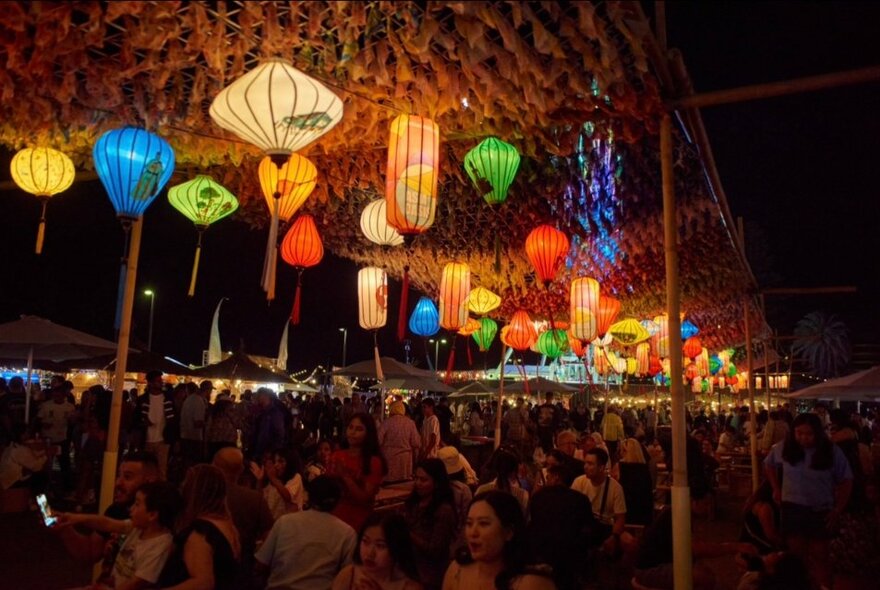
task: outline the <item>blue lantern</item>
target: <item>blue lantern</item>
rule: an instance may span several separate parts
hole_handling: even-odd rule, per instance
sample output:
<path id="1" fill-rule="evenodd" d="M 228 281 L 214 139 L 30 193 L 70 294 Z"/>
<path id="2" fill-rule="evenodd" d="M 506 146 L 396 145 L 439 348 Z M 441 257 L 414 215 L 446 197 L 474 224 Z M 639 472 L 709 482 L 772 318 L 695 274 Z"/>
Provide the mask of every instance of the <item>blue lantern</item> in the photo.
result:
<path id="1" fill-rule="evenodd" d="M 419 336 L 426 337 L 432 336 L 440 330 L 439 319 L 439 314 L 437 308 L 431 299 L 423 296 L 419 300 L 414 309 L 411 315 L 408 323 L 410 331 Z"/>
<path id="2" fill-rule="evenodd" d="M 697 335 L 699 332 L 699 328 L 689 320 L 684 320 L 681 324 L 681 336 L 682 340 L 686 340 L 691 337 Z"/>
<path id="3" fill-rule="evenodd" d="M 723 363 L 720 358 L 716 355 L 711 355 L 708 362 L 709 366 L 709 371 L 711 375 L 716 375 L 720 371 L 723 366 Z"/>
<path id="4" fill-rule="evenodd" d="M 144 129 L 135 127 L 124 127 L 106 132 L 98 140 L 93 149 L 93 157 L 97 174 L 102 182 L 119 217 L 136 219 L 140 217 L 169 180 L 174 170 L 175 158 L 172 148 L 164 139 Z"/>

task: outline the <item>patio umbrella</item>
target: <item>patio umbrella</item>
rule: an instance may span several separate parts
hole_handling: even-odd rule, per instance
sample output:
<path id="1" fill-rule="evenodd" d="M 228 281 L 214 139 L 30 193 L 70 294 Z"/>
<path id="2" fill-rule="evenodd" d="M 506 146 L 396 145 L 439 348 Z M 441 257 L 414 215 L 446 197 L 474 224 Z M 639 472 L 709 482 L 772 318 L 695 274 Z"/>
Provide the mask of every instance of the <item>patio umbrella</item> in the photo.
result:
<path id="1" fill-rule="evenodd" d="M 34 360 L 63 361 L 78 358 L 85 358 L 114 351 L 118 348 L 116 343 L 34 316 L 23 316 L 18 320 L 0 324 L 0 358 L 13 359 L 28 359 L 27 382 L 29 387 Z M 30 399 L 30 391 L 26 396 L 25 419 L 29 421 Z"/>
<path id="2" fill-rule="evenodd" d="M 577 392 L 578 388 L 570 386 L 566 384 L 549 380 L 543 377 L 537 377 L 528 380 L 528 390 L 533 393 L 549 392 L 572 393 Z M 505 393 L 524 393 L 526 390 L 525 381 L 517 381 L 509 385 L 505 384 Z"/>
<path id="3" fill-rule="evenodd" d="M 851 401 L 880 401 L 880 366 L 876 366 L 869 369 L 839 378 L 833 379 L 784 395 L 784 397 L 791 399 L 813 399 Z"/>
<path id="4" fill-rule="evenodd" d="M 237 352 L 226 359 L 217 363 L 192 370 L 191 374 L 195 377 L 259 382 L 289 384 L 294 383 L 290 377 L 276 368 L 268 365 L 262 366 L 255 362 L 246 354 L 242 352 Z"/>
<path id="5" fill-rule="evenodd" d="M 126 364 L 126 372 L 139 373 L 145 373 L 157 370 L 169 375 L 188 376 L 192 374 L 192 369 L 186 365 L 159 354 L 143 351 L 141 352 L 129 352 Z M 95 356 L 85 359 L 76 359 L 64 362 L 63 365 L 69 369 L 94 370 L 110 370 L 115 366 L 116 354 Z"/>
<path id="6" fill-rule="evenodd" d="M 476 381 L 458 389 L 447 397 L 451 399 L 455 398 L 476 397 L 490 397 L 497 394 L 497 390 L 490 387 L 484 383 L 479 381 Z"/>
<path id="7" fill-rule="evenodd" d="M 426 377 L 410 376 L 412 377 L 395 378 L 384 381 L 369 388 L 376 390 L 400 389 L 405 390 L 420 390 L 438 393 L 450 393 L 455 391 L 453 388 L 433 378 Z"/>
<path id="8" fill-rule="evenodd" d="M 435 378 L 434 372 L 414 367 L 398 361 L 389 357 L 381 357 L 380 362 L 383 375 L 386 379 L 395 378 L 418 377 Z M 339 375 L 377 379 L 376 366 L 375 360 L 370 360 L 358 362 L 336 370 L 331 373 L 334 375 Z"/>
<path id="9" fill-rule="evenodd" d="M 290 391 L 305 393 L 317 393 L 319 390 L 305 383 L 296 383 L 296 382 L 290 385 L 285 384 L 285 390 Z"/>

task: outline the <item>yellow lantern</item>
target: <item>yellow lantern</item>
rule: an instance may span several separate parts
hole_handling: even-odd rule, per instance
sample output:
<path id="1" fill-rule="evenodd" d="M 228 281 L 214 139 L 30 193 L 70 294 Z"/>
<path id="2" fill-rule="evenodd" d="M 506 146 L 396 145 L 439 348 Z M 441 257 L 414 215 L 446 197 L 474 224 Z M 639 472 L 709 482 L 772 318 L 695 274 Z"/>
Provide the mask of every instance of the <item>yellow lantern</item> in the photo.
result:
<path id="1" fill-rule="evenodd" d="M 616 342 L 623 346 L 630 346 L 644 341 L 649 339 L 650 335 L 637 319 L 627 318 L 611 325 L 608 332 Z"/>
<path id="2" fill-rule="evenodd" d="M 433 224 L 436 210 L 440 152 L 439 143 L 439 126 L 432 120 L 418 116 L 400 115 L 391 122 L 386 175 L 385 197 L 387 205 L 386 211 L 388 223 L 405 238 L 425 232 Z"/>
<path id="3" fill-rule="evenodd" d="M 470 292 L 470 271 L 467 263 L 449 262 L 444 268 L 440 283 L 439 306 L 440 326 L 448 330 L 456 331 L 467 323 L 468 316 L 468 296 Z"/>
<path id="4" fill-rule="evenodd" d="M 584 342 L 589 342 L 596 338 L 598 331 L 597 315 L 599 304 L 599 283 L 593 278 L 577 278 L 572 281 L 570 289 L 570 331 L 574 337 Z"/>
<path id="5" fill-rule="evenodd" d="M 386 325 L 387 320 L 388 296 L 387 278 L 384 269 L 373 267 L 367 267 L 358 271 L 358 279 L 359 324 L 365 330 L 377 330 Z"/>
<path id="6" fill-rule="evenodd" d="M 472 289 L 468 297 L 468 310 L 478 315 L 485 315 L 497 309 L 501 304 L 501 297 L 484 287 L 479 286 Z"/>
<path id="7" fill-rule="evenodd" d="M 665 313 L 654 318 L 653 321 L 658 327 L 658 331 L 653 337 L 655 340 L 655 349 L 661 358 L 668 358 L 669 354 L 669 340 L 668 317 Z"/>
<path id="8" fill-rule="evenodd" d="M 35 250 L 37 254 L 41 253 L 45 234 L 46 212 L 48 201 L 51 197 L 68 189 L 72 184 L 75 174 L 73 163 L 68 156 L 61 152 L 50 148 L 26 148 L 16 153 L 11 162 L 11 176 L 16 185 L 26 192 L 38 197 L 41 202 L 41 212 Z"/>
<path id="9" fill-rule="evenodd" d="M 626 371 L 628 375 L 635 375 L 638 369 L 638 364 L 636 358 L 626 358 Z"/>

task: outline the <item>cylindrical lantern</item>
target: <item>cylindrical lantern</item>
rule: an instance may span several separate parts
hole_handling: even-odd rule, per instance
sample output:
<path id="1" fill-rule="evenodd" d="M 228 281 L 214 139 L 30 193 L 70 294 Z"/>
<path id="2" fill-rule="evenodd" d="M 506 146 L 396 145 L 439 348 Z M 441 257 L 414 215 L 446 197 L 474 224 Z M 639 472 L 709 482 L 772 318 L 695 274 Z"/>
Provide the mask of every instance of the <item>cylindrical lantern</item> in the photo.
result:
<path id="1" fill-rule="evenodd" d="M 629 346 L 643 342 L 649 338 L 649 334 L 639 321 L 632 318 L 628 318 L 611 325 L 608 332 L 618 344 L 625 346 Z"/>
<path id="2" fill-rule="evenodd" d="M 281 253 L 283 260 L 298 270 L 297 285 L 291 317 L 291 322 L 295 325 L 299 324 L 300 318 L 302 279 L 302 273 L 304 269 L 318 264 L 323 257 L 324 250 L 322 241 L 319 234 L 313 216 L 306 214 L 301 214 L 292 225 L 281 244 Z"/>
<path id="3" fill-rule="evenodd" d="M 594 362 L 594 368 L 597 374 L 601 376 L 608 375 L 612 369 L 610 360 L 607 351 L 601 348 L 594 347 L 594 352 L 593 356 Z"/>
<path id="4" fill-rule="evenodd" d="M 358 271 L 358 279 L 359 325 L 365 330 L 376 330 L 386 325 L 387 319 L 387 299 L 388 291 L 386 274 L 382 268 L 368 267 Z"/>
<path id="5" fill-rule="evenodd" d="M 469 311 L 478 315 L 485 315 L 497 309 L 501 304 L 501 299 L 498 295 L 483 287 L 479 286 L 472 289 L 468 297 L 468 307 Z"/>
<path id="6" fill-rule="evenodd" d="M 709 356 L 707 348 L 702 348 L 700 354 L 696 357 L 695 361 L 698 367 L 699 373 L 701 377 L 705 378 L 710 376 L 709 367 Z"/>
<path id="7" fill-rule="evenodd" d="M 564 330 L 555 329 L 544 332 L 538 337 L 537 344 L 537 350 L 543 355 L 550 359 L 555 359 L 562 355 L 568 348 L 568 338 Z"/>
<path id="8" fill-rule="evenodd" d="M 403 244 L 403 237 L 392 227 L 387 223 L 386 202 L 384 199 L 377 199 L 368 203 L 361 214 L 360 223 L 361 231 L 369 241 L 382 246 L 397 246 Z"/>
<path id="9" fill-rule="evenodd" d="M 562 232 L 549 225 L 541 225 L 531 231 L 526 240 L 525 247 L 527 256 L 538 276 L 545 286 L 549 286 L 564 261 L 569 249 L 569 241 L 566 235 Z"/>
<path id="10" fill-rule="evenodd" d="M 439 128 L 436 123 L 426 118 L 401 114 L 391 122 L 386 175 L 386 187 L 385 191 L 387 222 L 405 237 L 422 233 L 433 224 L 436 210 L 439 169 Z"/>
<path id="11" fill-rule="evenodd" d="M 439 319 L 439 314 L 437 308 L 431 299 L 423 296 L 418 301 L 409 319 L 409 327 L 410 331 L 419 336 L 426 337 L 432 336 L 440 330 Z"/>
<path id="12" fill-rule="evenodd" d="M 472 334 L 472 335 L 482 353 L 488 351 L 498 331 L 498 326 L 496 322 L 489 318 L 483 318 L 480 320 L 480 328 Z"/>
<path id="13" fill-rule="evenodd" d="M 317 80 L 294 68 L 283 60 L 275 58 L 266 60 L 260 65 L 242 76 L 218 93 L 210 106 L 209 113 L 216 124 L 259 148 L 267 154 L 286 156 L 305 147 L 329 131 L 343 118 L 343 105 L 339 97 Z"/>
<path id="14" fill-rule="evenodd" d="M 490 205 L 502 203 L 506 200 L 508 190 L 514 179 L 520 163 L 520 155 L 512 145 L 493 137 L 488 137 L 465 155 L 464 166 L 466 172 L 485 201 Z"/>
<path id="15" fill-rule="evenodd" d="M 208 226 L 219 220 L 232 214 L 239 206 L 238 200 L 231 192 L 208 176 L 204 175 L 199 175 L 192 180 L 170 188 L 168 192 L 168 199 L 171 205 L 194 223 L 198 231 L 198 238 L 188 293 L 190 297 L 194 296 L 200 258 L 202 239 L 202 235 Z"/>
<path id="16" fill-rule="evenodd" d="M 702 344 L 699 338 L 695 336 L 692 336 L 686 340 L 683 345 L 683 352 L 687 358 L 694 359 L 699 356 L 702 350 Z"/>
<path id="17" fill-rule="evenodd" d="M 599 337 L 604 336 L 608 331 L 619 313 L 621 307 L 621 303 L 618 299 L 608 296 L 600 296 L 598 311 L 596 315 L 597 329 Z"/>
<path id="18" fill-rule="evenodd" d="M 467 302 L 470 291 L 470 271 L 467 264 L 455 262 L 449 262 L 444 268 L 440 283 L 439 306 L 440 326 L 448 330 L 456 331 L 466 323 L 468 318 L 468 311 Z"/>
<path id="19" fill-rule="evenodd" d="M 25 148 L 16 153 L 12 159 L 10 168 L 12 179 L 19 188 L 39 198 L 41 202 L 41 212 L 35 250 L 37 254 L 41 253 L 45 233 L 46 211 L 48 200 L 53 196 L 68 189 L 74 180 L 75 172 L 73 164 L 69 157 L 60 151 L 49 148 Z"/>
<path id="20" fill-rule="evenodd" d="M 599 283 L 595 279 L 589 278 L 577 278 L 572 281 L 570 288 L 570 330 L 573 336 L 583 342 L 591 342 L 597 335 L 597 327 L 596 314 L 598 310 L 600 293 Z"/>
<path id="21" fill-rule="evenodd" d="M 657 325 L 658 329 L 656 333 L 652 338 L 653 347 L 658 356 L 664 358 L 668 358 L 669 354 L 669 343 L 668 320 L 668 316 L 665 314 L 654 317 L 653 322 Z"/>
<path id="22" fill-rule="evenodd" d="M 646 342 L 641 342 L 636 348 L 637 373 L 640 375 L 649 375 L 650 359 L 650 344 Z"/>
<path id="23" fill-rule="evenodd" d="M 139 218 L 153 201 L 172 175 L 175 163 L 174 153 L 170 145 L 162 138 L 141 128 L 131 127 L 124 127 L 106 132 L 97 141 L 93 149 L 93 157 L 96 171 L 119 217 L 134 219 Z"/>
<path id="24" fill-rule="evenodd" d="M 523 351 L 528 350 L 537 339 L 538 335 L 530 318 L 527 311 L 521 309 L 515 312 L 511 318 L 506 331 L 502 335 L 504 344 L 516 350 Z"/>

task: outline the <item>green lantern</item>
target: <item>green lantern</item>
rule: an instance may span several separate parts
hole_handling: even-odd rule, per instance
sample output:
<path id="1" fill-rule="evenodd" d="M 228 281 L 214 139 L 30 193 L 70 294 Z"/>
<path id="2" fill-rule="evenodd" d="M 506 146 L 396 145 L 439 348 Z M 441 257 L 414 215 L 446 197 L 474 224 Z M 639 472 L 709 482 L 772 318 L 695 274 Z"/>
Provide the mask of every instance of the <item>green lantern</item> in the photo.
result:
<path id="1" fill-rule="evenodd" d="M 550 359 L 555 359 L 562 355 L 568 348 L 568 340 L 566 332 L 563 330 L 557 329 L 544 332 L 539 336 L 536 347 L 538 352 Z"/>
<path id="2" fill-rule="evenodd" d="M 732 377 L 736 376 L 738 372 L 737 368 L 733 363 L 729 363 L 727 374 L 728 377 Z"/>
<path id="3" fill-rule="evenodd" d="M 479 320 L 480 328 L 472 333 L 472 337 L 476 342 L 481 352 L 485 352 L 488 351 L 498 331 L 498 326 L 496 322 L 489 318 L 483 318 Z"/>
<path id="4" fill-rule="evenodd" d="M 464 167 L 466 172 L 487 203 L 491 205 L 498 204 L 506 201 L 508 190 L 516 175 L 520 162 L 520 155 L 512 145 L 493 137 L 488 137 L 467 153 L 464 159 Z"/>
<path id="5" fill-rule="evenodd" d="M 208 176 L 200 175 L 189 181 L 170 188 L 168 192 L 168 199 L 171 205 L 195 224 L 198 231 L 198 239 L 188 294 L 191 298 L 194 294 L 200 258 L 202 235 L 209 225 L 233 213 L 239 206 L 238 200 L 231 192 Z"/>

